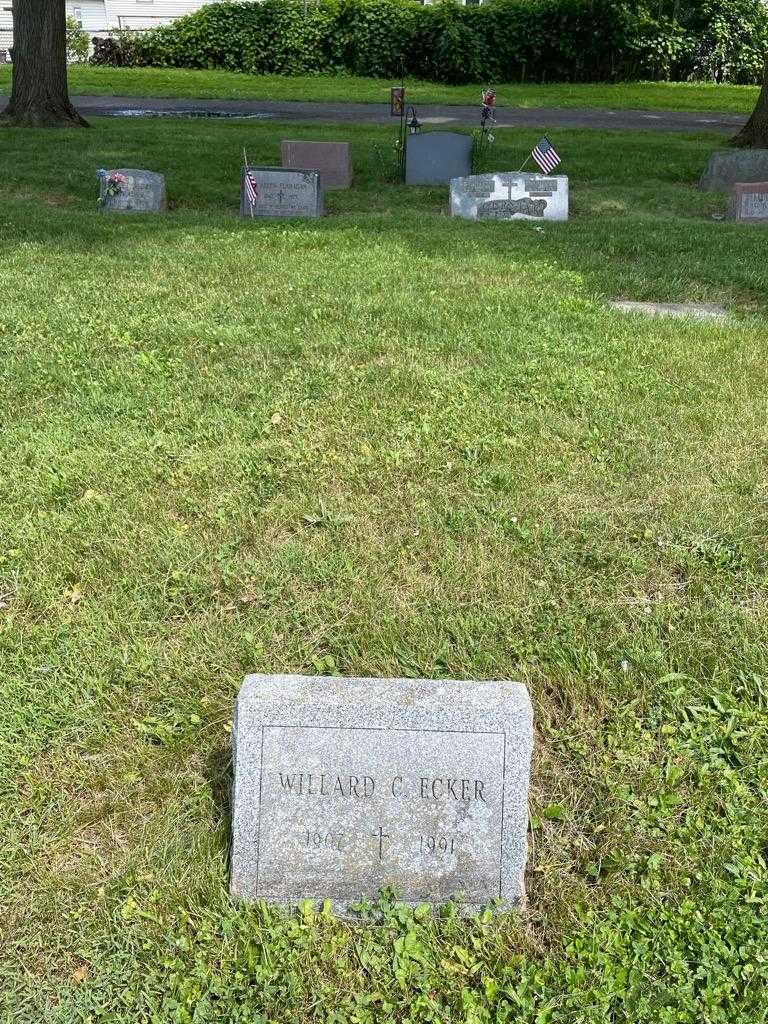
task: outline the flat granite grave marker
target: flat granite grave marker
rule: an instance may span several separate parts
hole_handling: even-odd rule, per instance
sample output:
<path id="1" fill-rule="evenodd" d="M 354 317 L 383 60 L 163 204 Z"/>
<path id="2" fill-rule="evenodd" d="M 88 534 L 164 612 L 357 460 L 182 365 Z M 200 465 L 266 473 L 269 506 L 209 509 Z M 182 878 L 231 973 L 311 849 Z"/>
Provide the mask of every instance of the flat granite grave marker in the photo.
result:
<path id="1" fill-rule="evenodd" d="M 451 179 L 471 174 L 472 166 L 473 140 L 470 135 L 444 131 L 436 131 L 422 134 L 408 135 L 406 139 L 405 181 L 406 185 L 422 185 L 447 184 Z"/>
<path id="2" fill-rule="evenodd" d="M 130 168 L 120 168 L 98 171 L 99 187 L 99 208 L 105 212 L 164 212 L 166 208 L 166 189 L 164 176 L 147 170 Z"/>
<path id="3" fill-rule="evenodd" d="M 256 201 L 251 205 L 245 185 L 245 166 L 241 173 L 241 194 L 240 215 L 246 218 L 279 218 L 300 217 L 317 218 L 323 215 L 323 201 L 319 172 L 315 169 L 291 169 L 248 165 L 256 184 Z"/>
<path id="4" fill-rule="evenodd" d="M 735 183 L 727 218 L 743 222 L 768 222 L 768 181 L 763 182 L 745 183 Z"/>
<path id="5" fill-rule="evenodd" d="M 738 183 L 751 183 L 768 181 L 768 149 L 735 149 L 726 151 L 717 151 L 713 153 L 699 183 L 699 189 L 709 191 L 729 191 Z"/>
<path id="6" fill-rule="evenodd" d="M 241 898 L 293 904 L 305 898 L 330 900 L 336 912 L 345 913 L 362 895 L 374 900 L 382 887 L 394 886 L 406 903 L 441 902 L 458 895 L 465 910 L 475 910 L 494 899 L 509 907 L 521 903 L 527 848 L 527 797 L 533 740 L 531 703 L 524 684 L 505 681 L 484 682 L 252 675 L 245 678 L 236 703 L 233 736 L 234 781 L 231 892 Z"/>
<path id="7" fill-rule="evenodd" d="M 450 182 L 450 215 L 472 220 L 513 220 L 518 219 L 563 221 L 568 219 L 569 199 L 569 185 L 567 175 L 549 176 L 534 173 L 512 172 L 498 172 L 457 178 Z"/>
<path id="8" fill-rule="evenodd" d="M 320 184 L 323 189 L 345 189 L 350 187 L 352 182 L 352 167 L 349 143 L 335 142 L 323 142 L 296 140 L 282 140 L 281 145 L 281 160 L 283 168 L 312 168 L 320 171 Z"/>

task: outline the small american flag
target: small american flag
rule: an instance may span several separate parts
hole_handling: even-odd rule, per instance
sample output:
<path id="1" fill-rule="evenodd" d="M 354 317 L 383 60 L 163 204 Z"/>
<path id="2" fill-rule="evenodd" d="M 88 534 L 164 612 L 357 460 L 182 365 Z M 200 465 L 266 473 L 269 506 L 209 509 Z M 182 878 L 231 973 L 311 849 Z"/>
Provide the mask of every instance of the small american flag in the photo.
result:
<path id="1" fill-rule="evenodd" d="M 258 197 L 258 192 L 256 180 L 250 168 L 246 164 L 244 181 L 247 198 L 250 205 L 254 206 Z"/>
<path id="2" fill-rule="evenodd" d="M 559 156 L 545 135 L 537 144 L 532 151 L 531 156 L 544 173 L 551 173 L 561 162 Z"/>

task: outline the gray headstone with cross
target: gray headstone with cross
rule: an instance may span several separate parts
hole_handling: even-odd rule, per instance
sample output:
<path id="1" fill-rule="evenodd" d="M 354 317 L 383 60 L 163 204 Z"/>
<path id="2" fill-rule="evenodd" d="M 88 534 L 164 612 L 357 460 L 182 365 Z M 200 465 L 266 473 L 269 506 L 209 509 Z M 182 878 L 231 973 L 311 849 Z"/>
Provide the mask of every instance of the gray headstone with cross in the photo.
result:
<path id="1" fill-rule="evenodd" d="M 329 901 L 343 914 L 362 897 L 374 899 L 381 888 L 394 887 L 410 905 L 458 897 L 472 911 L 494 900 L 511 907 L 522 902 L 527 845 L 527 800 L 532 740 L 532 710 L 526 688 L 520 683 L 253 675 L 244 680 L 237 702 L 233 732 L 234 782 L 231 892 L 236 896 L 290 905 L 306 898 Z"/>
<path id="2" fill-rule="evenodd" d="M 300 217 L 317 218 L 323 215 L 323 197 L 320 181 L 320 172 L 315 169 L 288 169 L 280 167 L 264 167 L 248 164 L 254 188 L 253 194 L 247 186 L 245 166 L 241 171 L 241 192 L 240 215 L 246 218 L 296 218 Z"/>
<path id="3" fill-rule="evenodd" d="M 563 221 L 568 219 L 569 205 L 569 184 L 567 176 L 522 172 L 499 172 L 452 179 L 450 185 L 450 215 L 472 220 L 514 220 L 518 219 Z"/>

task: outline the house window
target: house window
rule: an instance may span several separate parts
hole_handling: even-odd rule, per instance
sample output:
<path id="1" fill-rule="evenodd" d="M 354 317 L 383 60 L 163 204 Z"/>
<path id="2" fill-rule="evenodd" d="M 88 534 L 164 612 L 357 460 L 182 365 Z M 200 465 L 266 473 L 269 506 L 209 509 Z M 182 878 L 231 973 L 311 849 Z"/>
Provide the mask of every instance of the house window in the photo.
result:
<path id="1" fill-rule="evenodd" d="M 73 9 L 73 16 L 79 27 L 82 28 L 82 11 L 81 7 L 75 6 Z"/>

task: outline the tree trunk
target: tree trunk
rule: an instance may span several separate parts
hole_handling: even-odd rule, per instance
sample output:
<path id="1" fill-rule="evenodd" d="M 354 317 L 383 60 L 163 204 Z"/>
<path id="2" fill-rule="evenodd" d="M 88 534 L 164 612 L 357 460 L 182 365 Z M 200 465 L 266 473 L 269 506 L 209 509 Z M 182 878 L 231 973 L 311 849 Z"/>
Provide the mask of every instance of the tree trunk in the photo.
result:
<path id="1" fill-rule="evenodd" d="M 69 102 L 67 81 L 65 0 L 13 0 L 13 29 L 14 35 L 11 97 L 5 112 L 4 122 L 9 125 L 40 127 L 88 126 Z"/>
<path id="2" fill-rule="evenodd" d="M 745 148 L 751 148 L 768 149 L 768 60 L 766 63 L 763 84 L 756 106 L 749 120 L 745 126 L 731 141 L 732 145 Z"/>

